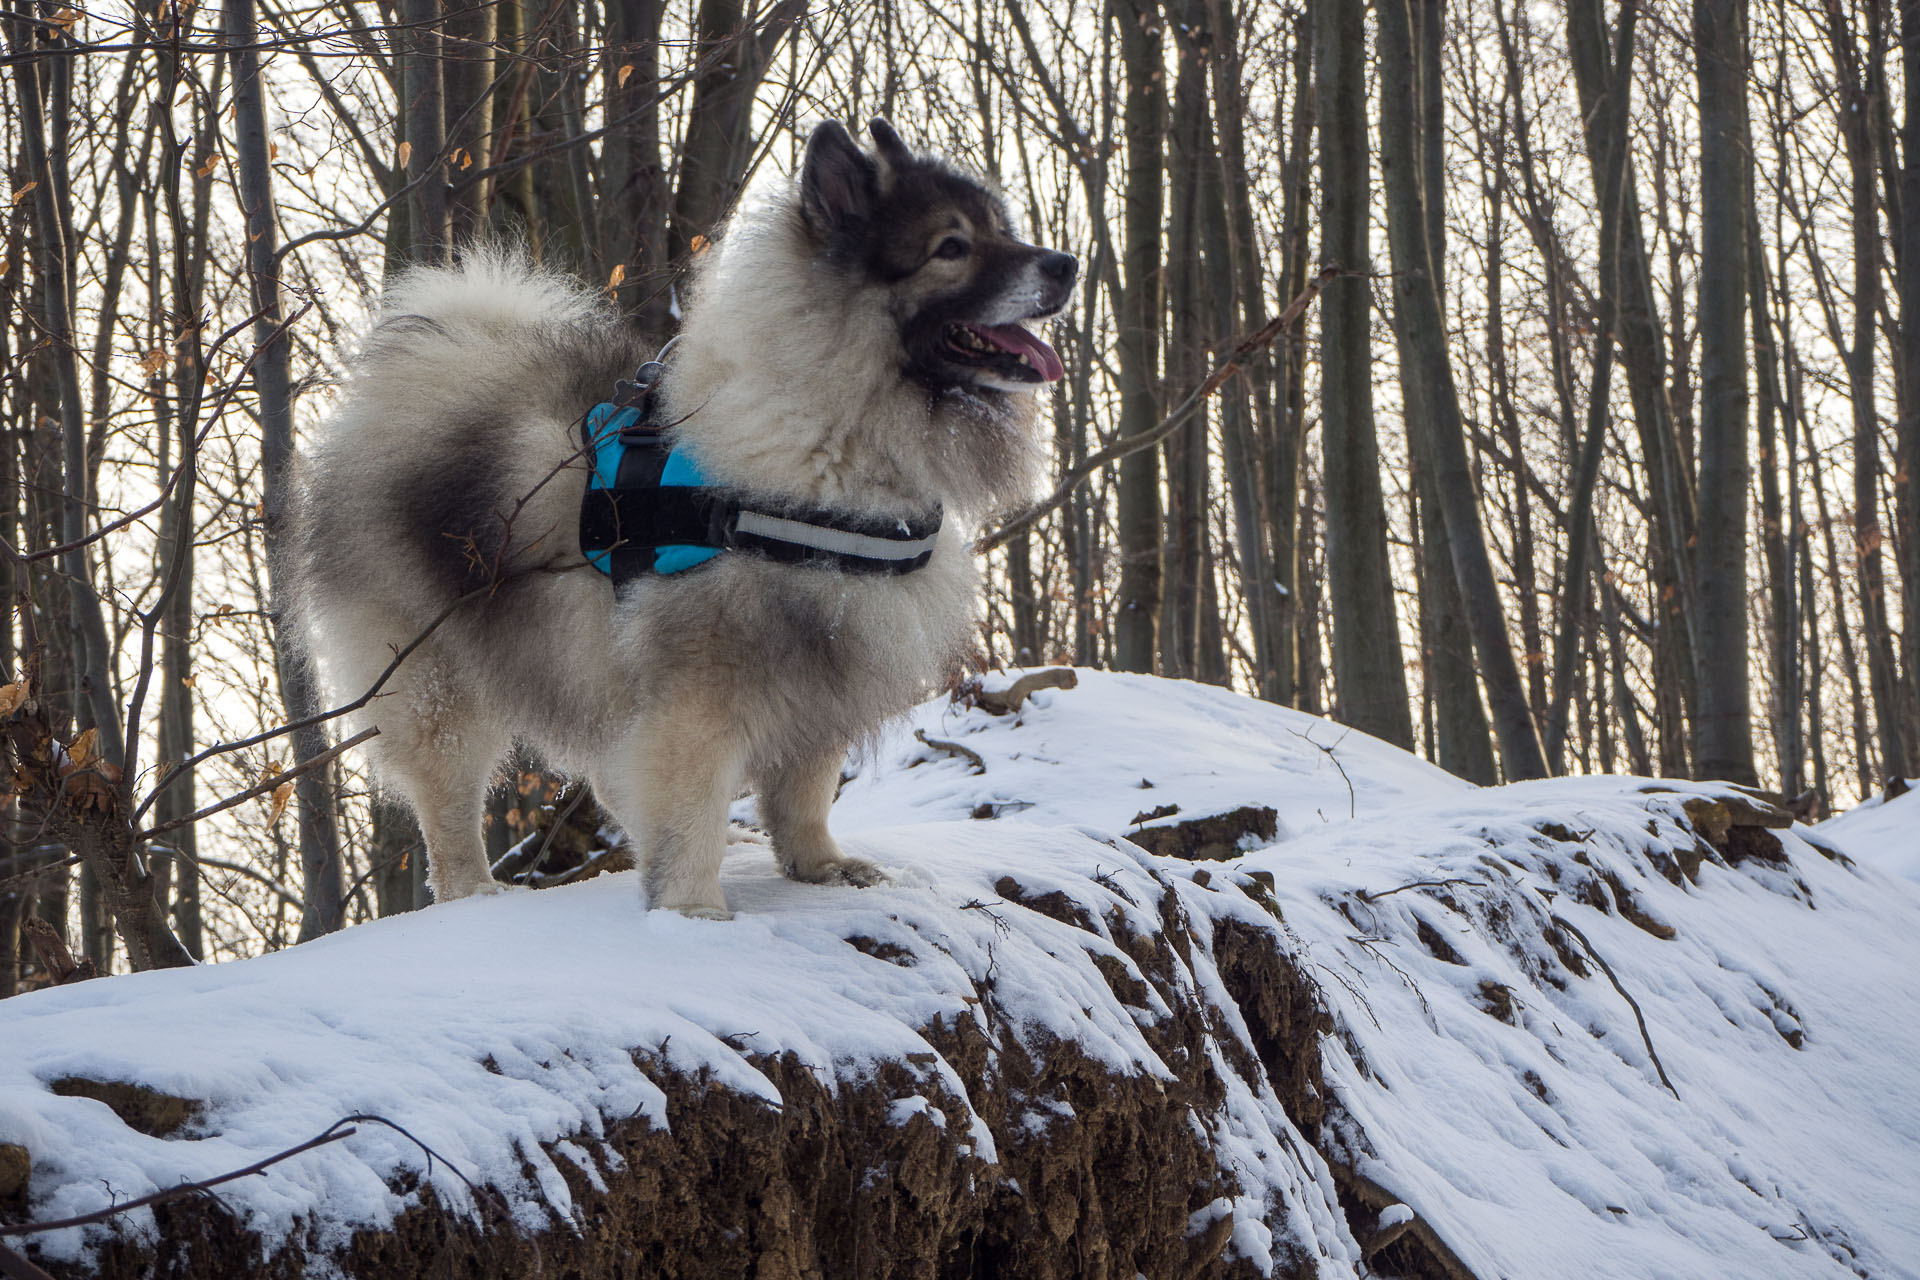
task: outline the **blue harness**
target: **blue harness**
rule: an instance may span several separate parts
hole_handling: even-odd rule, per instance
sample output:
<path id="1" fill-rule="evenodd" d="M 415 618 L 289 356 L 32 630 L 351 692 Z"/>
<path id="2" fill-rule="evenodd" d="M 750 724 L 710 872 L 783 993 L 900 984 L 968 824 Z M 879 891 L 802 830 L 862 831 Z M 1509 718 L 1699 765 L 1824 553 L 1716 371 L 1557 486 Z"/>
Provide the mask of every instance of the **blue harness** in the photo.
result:
<path id="1" fill-rule="evenodd" d="M 593 465 L 580 514 L 580 543 L 588 563 L 619 585 L 640 576 L 673 574 L 689 570 L 729 550 L 752 550 L 783 563 L 824 565 L 848 572 L 904 574 L 922 568 L 930 559 L 942 518 L 940 509 L 917 521 L 849 515 L 839 510 L 768 500 L 710 483 L 690 454 L 673 442 L 655 416 L 655 389 L 664 367 L 655 360 L 642 367 L 633 380 L 617 383 L 612 399 L 594 406 L 581 421 L 582 445 Z"/>

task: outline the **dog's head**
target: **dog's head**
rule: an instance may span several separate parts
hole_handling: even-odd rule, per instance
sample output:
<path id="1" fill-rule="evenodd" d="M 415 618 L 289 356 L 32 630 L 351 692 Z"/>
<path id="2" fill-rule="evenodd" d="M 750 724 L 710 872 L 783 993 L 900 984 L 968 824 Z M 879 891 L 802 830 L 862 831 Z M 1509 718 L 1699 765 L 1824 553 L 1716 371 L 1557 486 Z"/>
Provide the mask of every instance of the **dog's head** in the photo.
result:
<path id="1" fill-rule="evenodd" d="M 1018 240 L 1003 202 L 983 184 L 936 160 L 914 155 L 884 119 L 869 124 L 876 151 L 864 151 L 837 120 L 820 124 L 809 139 L 801 180 L 800 214 L 821 262 L 885 292 L 905 353 L 905 374 L 935 391 L 962 389 L 1000 393 L 1027 390 L 1062 377 L 1062 364 L 1052 347 L 1024 326 L 1056 317 L 1068 304 L 1077 269 L 1073 256 Z"/>

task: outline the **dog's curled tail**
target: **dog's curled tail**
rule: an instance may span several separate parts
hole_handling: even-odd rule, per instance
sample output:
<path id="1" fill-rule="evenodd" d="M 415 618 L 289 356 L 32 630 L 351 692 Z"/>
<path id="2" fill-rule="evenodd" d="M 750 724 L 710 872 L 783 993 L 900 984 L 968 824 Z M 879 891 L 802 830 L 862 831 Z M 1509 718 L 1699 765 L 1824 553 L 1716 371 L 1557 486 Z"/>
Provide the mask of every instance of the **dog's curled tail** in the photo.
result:
<path id="1" fill-rule="evenodd" d="M 607 302 L 571 276 L 534 266 L 525 248 L 509 243 L 482 243 L 463 249 L 454 265 L 411 267 L 389 287 L 359 359 L 376 364 L 393 355 L 419 356 L 421 340 L 432 334 L 468 350 L 473 342 L 497 342 L 512 332 L 584 325 L 607 320 Z"/>

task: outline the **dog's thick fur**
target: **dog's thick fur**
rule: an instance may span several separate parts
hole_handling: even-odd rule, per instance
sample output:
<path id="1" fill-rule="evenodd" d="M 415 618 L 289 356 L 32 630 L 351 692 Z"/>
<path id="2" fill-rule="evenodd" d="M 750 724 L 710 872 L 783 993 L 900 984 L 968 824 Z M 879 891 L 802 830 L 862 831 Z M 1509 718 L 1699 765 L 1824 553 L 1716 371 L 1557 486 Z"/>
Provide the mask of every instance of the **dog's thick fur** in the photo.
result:
<path id="1" fill-rule="evenodd" d="M 329 690 L 345 699 L 365 691 L 408 643 L 430 631 L 360 718 L 381 730 L 371 743 L 376 769 L 418 812 L 437 900 L 495 890 L 480 833 L 484 798 L 497 765 L 517 737 L 561 770 L 585 774 L 640 856 L 651 904 L 724 919 L 719 876 L 729 800 L 749 781 L 783 871 L 801 881 L 871 884 L 884 873 L 838 851 L 825 823 L 846 752 L 947 677 L 969 646 L 978 575 L 966 541 L 974 523 L 1030 493 L 1037 469 L 1035 362 L 1059 363 L 1046 348 L 971 354 L 942 341 L 1057 313 L 1068 297 L 1073 260 L 1014 240 L 1002 205 L 987 189 L 938 162 L 911 155 L 882 121 L 873 125 L 878 154 L 863 152 L 837 123 L 815 131 L 797 188 L 736 220 L 702 264 L 663 387 L 668 419 L 709 480 L 769 497 L 912 519 L 943 506 L 946 519 L 929 565 L 906 576 L 857 574 L 730 551 L 690 571 L 613 586 L 583 561 L 576 528 L 587 471 L 577 429 L 584 413 L 655 351 L 593 291 L 500 250 L 471 250 L 454 268 L 417 270 L 396 286 L 352 366 L 342 402 L 302 460 L 283 569 L 298 619 Z"/>

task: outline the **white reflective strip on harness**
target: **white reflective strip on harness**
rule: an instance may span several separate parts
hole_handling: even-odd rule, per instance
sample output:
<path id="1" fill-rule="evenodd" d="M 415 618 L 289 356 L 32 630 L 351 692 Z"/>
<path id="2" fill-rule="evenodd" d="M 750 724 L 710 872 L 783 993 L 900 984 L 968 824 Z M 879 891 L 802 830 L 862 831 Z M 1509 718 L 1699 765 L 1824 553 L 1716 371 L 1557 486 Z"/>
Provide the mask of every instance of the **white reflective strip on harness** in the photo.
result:
<path id="1" fill-rule="evenodd" d="M 743 509 L 737 517 L 736 528 L 742 532 L 839 554 L 874 560 L 897 561 L 909 560 L 931 551 L 935 545 L 937 534 L 911 541 L 899 541 L 814 525 Z"/>

